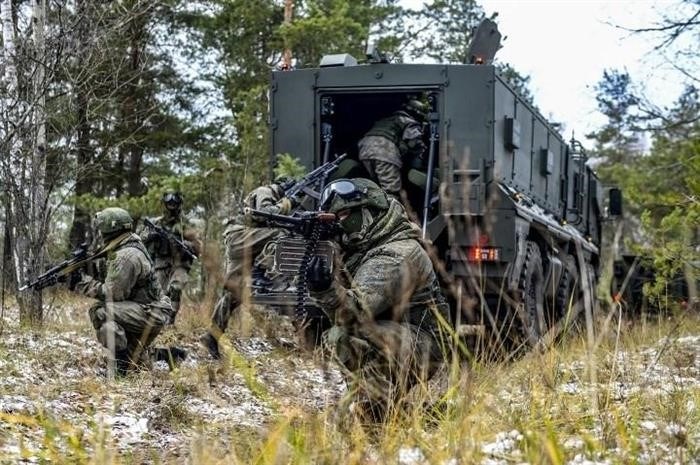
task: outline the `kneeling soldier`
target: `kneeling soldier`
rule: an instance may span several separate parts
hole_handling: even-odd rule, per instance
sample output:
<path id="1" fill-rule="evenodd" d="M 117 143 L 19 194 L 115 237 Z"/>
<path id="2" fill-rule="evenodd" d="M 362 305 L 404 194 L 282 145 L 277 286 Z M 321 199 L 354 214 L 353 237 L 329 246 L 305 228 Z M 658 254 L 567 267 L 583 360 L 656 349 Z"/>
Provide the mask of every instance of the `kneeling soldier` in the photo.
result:
<path id="1" fill-rule="evenodd" d="M 163 292 L 155 276 L 153 264 L 138 235 L 133 233 L 133 221 L 128 212 L 120 208 L 106 208 L 95 215 L 95 226 L 102 239 L 105 247 L 111 251 L 107 257 L 107 272 L 105 281 L 101 282 L 84 273 L 70 280 L 69 289 L 99 300 L 88 312 L 100 343 L 109 350 L 116 363 L 116 374 L 123 375 L 138 362 L 147 359 L 147 351 L 151 343 L 170 319 L 173 313 L 169 299 Z"/>
<path id="2" fill-rule="evenodd" d="M 335 325 L 324 333 L 324 343 L 342 367 L 360 414 L 368 421 L 382 421 L 391 407 L 413 386 L 430 378 L 440 365 L 447 345 L 439 324 L 448 320 L 448 307 L 435 274 L 430 258 L 419 242 L 420 233 L 407 216 L 399 201 L 389 196 L 372 181 L 365 179 L 342 179 L 330 183 L 322 193 L 320 210 L 336 213 L 342 233 L 340 244 L 343 250 L 344 273 L 334 280 L 323 260 L 313 259 L 306 274 L 309 288 Z"/>

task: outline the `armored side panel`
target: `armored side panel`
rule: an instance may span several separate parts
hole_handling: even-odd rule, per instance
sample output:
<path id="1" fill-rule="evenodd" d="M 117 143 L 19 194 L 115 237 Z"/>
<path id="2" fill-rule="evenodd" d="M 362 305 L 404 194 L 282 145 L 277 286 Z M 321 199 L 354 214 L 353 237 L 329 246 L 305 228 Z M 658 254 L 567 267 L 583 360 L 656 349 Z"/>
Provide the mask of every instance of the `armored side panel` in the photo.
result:
<path id="1" fill-rule="evenodd" d="M 558 218 L 563 216 L 564 203 L 561 191 L 566 159 L 566 144 L 559 134 L 541 116 L 499 78 L 495 79 L 495 111 L 494 118 L 496 131 L 494 145 L 494 157 L 495 161 L 494 172 L 496 179 L 535 200 L 538 204 Z"/>
<path id="2" fill-rule="evenodd" d="M 318 132 L 315 120 L 316 101 L 314 100 L 316 71 L 311 69 L 305 69 L 292 72 L 272 72 L 270 91 L 270 109 L 271 147 L 271 166 L 274 166 L 274 155 L 284 153 L 289 153 L 299 158 L 302 163 L 308 168 L 312 168 L 315 161 L 314 156 L 316 147 L 314 142 Z"/>

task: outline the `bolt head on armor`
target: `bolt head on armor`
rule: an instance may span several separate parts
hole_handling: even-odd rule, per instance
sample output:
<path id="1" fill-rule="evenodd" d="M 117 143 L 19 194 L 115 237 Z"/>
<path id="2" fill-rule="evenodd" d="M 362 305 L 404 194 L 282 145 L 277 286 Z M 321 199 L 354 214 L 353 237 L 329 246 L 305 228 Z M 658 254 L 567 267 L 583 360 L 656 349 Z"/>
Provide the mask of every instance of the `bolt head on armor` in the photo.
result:
<path id="1" fill-rule="evenodd" d="M 133 226 L 133 221 L 129 213 L 125 209 L 114 207 L 110 207 L 98 212 L 95 216 L 95 228 L 104 236 L 127 230 L 132 230 Z"/>

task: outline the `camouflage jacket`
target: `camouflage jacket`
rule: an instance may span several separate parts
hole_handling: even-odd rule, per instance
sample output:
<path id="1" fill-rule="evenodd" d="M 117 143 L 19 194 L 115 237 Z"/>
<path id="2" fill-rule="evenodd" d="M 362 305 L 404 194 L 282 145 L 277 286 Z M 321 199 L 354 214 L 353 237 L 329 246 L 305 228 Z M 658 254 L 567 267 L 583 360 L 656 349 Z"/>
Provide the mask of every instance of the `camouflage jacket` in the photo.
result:
<path id="1" fill-rule="evenodd" d="M 175 242 L 155 236 L 149 228 L 144 228 L 140 233 L 142 239 L 150 255 L 154 261 L 156 269 L 172 267 L 183 267 L 189 270 L 193 260 L 185 255 L 180 248 Z M 182 214 L 176 217 L 168 216 L 162 216 L 153 220 L 154 224 L 161 227 L 174 234 L 180 240 L 191 247 L 197 255 L 201 249 L 201 244 L 195 224 L 188 218 Z"/>
<path id="2" fill-rule="evenodd" d="M 283 201 L 284 194 L 280 187 L 274 184 L 257 187 L 246 196 L 243 201 L 243 209 L 248 208 L 262 211 L 267 213 L 284 215 L 289 214 L 291 207 L 291 203 Z M 231 233 L 241 232 L 245 226 L 260 227 L 261 225 L 257 224 L 251 219 L 244 216 L 242 212 L 237 213 L 239 214 L 234 215 L 226 222 L 226 226 L 224 232 L 224 238 Z"/>
<path id="3" fill-rule="evenodd" d="M 414 224 L 409 221 L 403 208 L 397 200 L 391 198 L 389 210 L 372 225 L 364 242 L 354 249 L 345 251 L 344 262 L 345 275 L 344 284 L 335 279 L 330 289 L 314 295 L 338 325 L 360 323 L 364 321 L 385 320 L 408 322 L 432 333 L 437 329 L 437 312 L 444 318 L 448 318 L 448 308 L 432 266 L 430 258 L 419 242 L 419 232 Z"/>
<path id="4" fill-rule="evenodd" d="M 89 297 L 104 301 L 118 302 L 123 301 L 132 301 L 142 304 L 166 308 L 170 308 L 170 301 L 164 294 L 155 277 L 153 264 L 147 252 L 138 235 L 132 234 L 125 239 L 107 256 L 107 273 L 104 283 L 88 275 L 84 275 L 76 287 L 76 291 Z"/>
<path id="5" fill-rule="evenodd" d="M 425 145 L 423 141 L 423 129 L 421 124 L 409 115 L 401 110 L 388 117 L 377 121 L 364 136 L 381 136 L 391 141 L 399 150 L 400 156 L 417 156 L 422 154 L 425 149 Z"/>

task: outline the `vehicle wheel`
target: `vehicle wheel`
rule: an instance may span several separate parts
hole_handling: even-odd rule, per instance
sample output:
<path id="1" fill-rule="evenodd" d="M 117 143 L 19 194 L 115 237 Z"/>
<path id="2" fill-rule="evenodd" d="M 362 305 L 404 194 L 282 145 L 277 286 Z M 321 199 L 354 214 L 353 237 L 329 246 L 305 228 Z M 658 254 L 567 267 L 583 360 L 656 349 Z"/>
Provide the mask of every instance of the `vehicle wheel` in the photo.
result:
<path id="1" fill-rule="evenodd" d="M 554 301 L 555 307 L 555 322 L 564 317 L 571 311 L 573 305 L 577 302 L 578 296 L 576 289 L 579 285 L 578 275 L 575 261 L 573 257 L 567 256 L 564 261 L 564 265 L 562 275 L 556 293 Z"/>
<path id="2" fill-rule="evenodd" d="M 527 240 L 525 252 L 526 256 L 520 276 L 518 290 L 520 301 L 516 300 L 516 304 L 519 308 L 515 310 L 519 319 L 522 336 L 527 346 L 534 347 L 546 331 L 544 316 L 544 278 L 541 254 L 538 244 Z"/>

